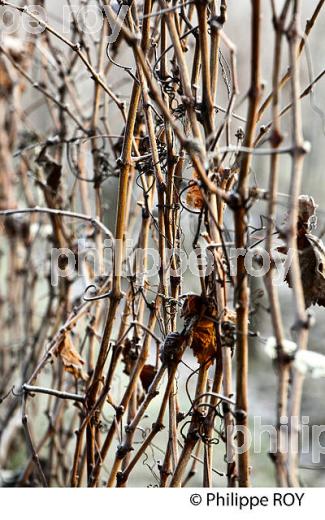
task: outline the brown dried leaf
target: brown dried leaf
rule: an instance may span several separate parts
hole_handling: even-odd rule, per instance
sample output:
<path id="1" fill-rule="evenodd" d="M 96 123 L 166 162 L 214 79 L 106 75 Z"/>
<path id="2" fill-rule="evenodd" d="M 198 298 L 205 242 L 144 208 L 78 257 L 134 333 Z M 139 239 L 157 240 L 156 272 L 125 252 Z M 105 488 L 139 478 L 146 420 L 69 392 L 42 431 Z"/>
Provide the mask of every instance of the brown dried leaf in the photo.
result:
<path id="1" fill-rule="evenodd" d="M 186 195 L 186 202 L 189 207 L 195 209 L 202 209 L 203 205 L 204 205 L 204 201 L 201 190 L 197 184 L 191 184 L 188 189 Z"/>
<path id="2" fill-rule="evenodd" d="M 318 304 L 325 307 L 325 248 L 322 240 L 311 234 L 310 230 L 316 227 L 317 218 L 316 213 L 317 205 L 314 200 L 310 195 L 300 195 L 298 202 L 297 239 L 297 244 L 299 255 L 299 262 L 301 275 L 301 279 L 305 302 L 306 309 L 312 305 Z M 290 268 L 285 280 L 291 288 L 292 287 L 291 276 L 291 270 Z M 286 245 L 276 248 L 281 253 L 288 254 Z M 287 214 L 286 220 L 289 218 Z"/>
<path id="3" fill-rule="evenodd" d="M 190 328 L 191 348 L 199 363 L 208 363 L 208 366 L 213 363 L 213 358 L 216 352 L 216 340 L 215 319 L 216 311 L 213 300 L 204 298 L 198 295 L 188 295 L 184 301 L 184 302 L 181 314 Z"/>
<path id="4" fill-rule="evenodd" d="M 62 170 L 62 166 L 56 162 L 54 161 L 49 161 L 47 165 L 47 181 L 46 179 L 47 186 L 49 186 L 54 194 L 56 194 L 60 186 L 61 180 Z"/>
<path id="5" fill-rule="evenodd" d="M 146 366 L 145 364 L 140 374 L 140 379 L 143 387 L 146 392 L 148 392 L 148 390 L 151 384 L 154 379 L 157 372 L 156 367 L 152 365 L 148 364 Z"/>
<path id="6" fill-rule="evenodd" d="M 57 354 L 60 358 L 64 366 L 64 370 L 74 375 L 75 378 L 79 378 L 85 381 L 88 379 L 88 375 L 82 370 L 82 368 L 85 362 L 81 357 L 74 347 L 71 338 L 69 334 L 65 334 L 65 335 L 57 350 Z"/>
<path id="7" fill-rule="evenodd" d="M 122 360 L 125 366 L 124 368 L 124 372 L 125 374 L 130 375 L 132 371 L 137 358 L 136 346 L 133 341 L 132 341 L 128 338 L 126 338 L 124 343 L 123 354 L 123 358 Z"/>
<path id="8" fill-rule="evenodd" d="M 56 195 L 60 187 L 61 182 L 62 170 L 62 165 L 57 162 L 51 157 L 46 153 L 46 147 L 44 147 L 39 154 L 37 159 L 37 163 L 41 165 L 44 169 L 46 176 L 46 182 L 47 186 L 51 189 L 53 195 Z"/>
<path id="9" fill-rule="evenodd" d="M 317 206 L 312 196 L 306 195 L 300 195 L 298 203 L 297 240 L 297 246 L 299 254 L 299 260 L 302 284 L 306 309 L 314 304 L 325 306 L 325 248 L 323 242 L 309 231 L 316 226 L 317 219 L 316 214 Z M 291 276 L 291 270 L 290 268 L 285 279 L 289 286 L 292 287 Z M 287 247 L 283 247 L 277 248 L 279 252 L 287 253 Z"/>
<path id="10" fill-rule="evenodd" d="M 183 317 L 187 320 L 193 317 L 203 317 L 212 318 L 216 317 L 217 313 L 216 307 L 214 302 L 212 298 L 204 298 L 198 295 L 192 294 L 185 297 L 181 313 L 181 317 Z"/>
<path id="11" fill-rule="evenodd" d="M 325 248 L 323 242 L 315 236 L 311 234 L 306 234 L 304 237 L 304 248 L 299 247 L 299 260 L 301 273 L 301 277 L 306 307 L 307 308 L 314 304 L 325 306 Z M 289 287 L 292 287 L 289 270 L 286 280 L 288 283 Z"/>
<path id="12" fill-rule="evenodd" d="M 198 185 L 195 181 L 199 180 L 198 179 L 198 175 L 196 170 L 194 169 L 192 174 L 192 178 L 193 180 L 189 185 L 186 195 L 186 202 L 189 207 L 195 209 L 202 209 L 204 205 L 204 201 L 202 193 Z"/>
<path id="13" fill-rule="evenodd" d="M 215 325 L 214 321 L 207 319 L 202 319 L 197 322 L 194 328 L 192 334 L 192 338 L 191 347 L 195 356 L 200 364 L 207 363 L 209 367 L 213 362 L 213 358 L 216 352 L 216 338 Z"/>
<path id="14" fill-rule="evenodd" d="M 202 310 L 202 306 L 204 305 L 204 301 L 202 297 L 198 295 L 188 295 L 185 299 L 183 305 L 181 313 L 181 317 L 188 318 L 195 316 L 199 316 L 200 315 Z"/>

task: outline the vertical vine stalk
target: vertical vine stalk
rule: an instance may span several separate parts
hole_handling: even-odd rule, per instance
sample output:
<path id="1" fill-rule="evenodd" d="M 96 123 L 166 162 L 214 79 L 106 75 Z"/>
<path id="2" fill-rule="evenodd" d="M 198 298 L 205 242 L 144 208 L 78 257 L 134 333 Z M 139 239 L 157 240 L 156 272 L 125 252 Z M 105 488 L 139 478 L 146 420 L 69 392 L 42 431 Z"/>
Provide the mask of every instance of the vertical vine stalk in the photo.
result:
<path id="1" fill-rule="evenodd" d="M 295 311 L 295 322 L 292 329 L 296 334 L 296 340 L 299 351 L 307 348 L 309 322 L 305 308 L 305 303 L 301 277 L 297 244 L 298 200 L 300 192 L 302 177 L 304 156 L 308 150 L 308 146 L 303 137 L 301 110 L 300 93 L 299 63 L 297 59 L 300 39 L 300 26 L 301 4 L 300 0 L 295 0 L 294 4 L 292 20 L 287 33 L 289 48 L 291 75 L 291 97 L 292 101 L 291 124 L 292 152 L 292 160 L 290 186 L 288 225 L 286 235 L 287 248 L 292 252 L 292 260 L 290 273 L 293 292 L 293 307 Z M 289 406 L 289 425 L 288 480 L 289 486 L 299 486 L 298 464 L 299 460 L 299 421 L 304 377 L 300 372 L 294 369 L 292 379 L 291 399 Z"/>
<path id="2" fill-rule="evenodd" d="M 248 276 L 245 266 L 243 256 L 239 256 L 237 263 L 237 277 L 235 291 L 235 297 L 237 314 L 236 375 L 236 407 L 237 439 L 239 447 L 244 445 L 248 426 L 248 397 L 247 393 L 248 379 L 248 332 L 249 310 L 249 291 Z M 251 33 L 251 82 L 248 96 L 249 102 L 246 128 L 243 146 L 251 148 L 253 144 L 257 118 L 258 106 L 261 90 L 261 4 L 260 0 L 252 0 Z M 234 214 L 235 224 L 235 243 L 237 250 L 247 250 L 247 208 L 251 154 L 246 152 L 240 159 L 240 168 L 237 191 L 239 202 Z M 248 448 L 238 454 L 238 482 L 240 487 L 246 487 L 250 485 L 249 452 Z"/>

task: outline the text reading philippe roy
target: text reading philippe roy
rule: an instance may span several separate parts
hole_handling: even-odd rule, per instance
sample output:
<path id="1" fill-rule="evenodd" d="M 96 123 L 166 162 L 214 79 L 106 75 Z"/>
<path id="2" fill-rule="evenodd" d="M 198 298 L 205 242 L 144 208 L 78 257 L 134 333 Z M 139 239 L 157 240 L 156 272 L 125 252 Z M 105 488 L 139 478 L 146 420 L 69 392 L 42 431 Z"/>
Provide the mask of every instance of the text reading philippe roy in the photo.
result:
<path id="1" fill-rule="evenodd" d="M 208 507 L 231 508 L 242 510 L 252 510 L 258 508 L 263 508 L 272 507 L 282 509 L 286 509 L 300 507 L 303 505 L 305 494 L 304 492 L 285 492 L 275 491 L 265 495 L 253 495 L 242 494 L 235 492 L 212 492 L 208 491 L 205 493 L 193 493 L 190 497 L 190 503 L 194 506 L 204 505 Z"/>

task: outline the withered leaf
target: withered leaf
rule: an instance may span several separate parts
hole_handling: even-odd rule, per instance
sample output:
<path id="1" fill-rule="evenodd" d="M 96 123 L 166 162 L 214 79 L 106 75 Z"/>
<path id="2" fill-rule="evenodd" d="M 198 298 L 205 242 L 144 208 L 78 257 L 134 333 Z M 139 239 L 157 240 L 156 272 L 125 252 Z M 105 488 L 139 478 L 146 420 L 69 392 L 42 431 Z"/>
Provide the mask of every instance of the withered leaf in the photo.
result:
<path id="1" fill-rule="evenodd" d="M 183 316 L 190 329 L 190 346 L 199 363 L 207 363 L 209 365 L 213 363 L 213 358 L 216 351 L 216 339 L 215 320 L 213 319 L 216 313 L 216 310 L 212 300 L 204 298 L 198 295 L 188 295 L 184 301 L 181 316 Z"/>
<path id="2" fill-rule="evenodd" d="M 298 199 L 298 213 L 297 226 L 298 248 L 299 246 L 299 240 L 302 238 L 314 228 L 316 227 L 317 220 L 316 213 L 317 206 L 312 196 L 306 195 L 300 195 Z M 284 226 L 288 221 L 289 217 L 289 213 L 287 213 L 284 219 Z M 280 237 L 282 234 L 280 230 Z M 282 237 L 285 238 L 285 236 Z"/>
<path id="3" fill-rule="evenodd" d="M 189 187 L 186 194 L 186 202 L 189 207 L 195 209 L 202 209 L 203 205 L 204 205 L 204 201 L 201 190 L 200 189 L 198 185 L 194 183 L 191 183 Z"/>
<path id="4" fill-rule="evenodd" d="M 202 193 L 198 185 L 195 181 L 199 180 L 198 179 L 198 175 L 196 170 L 194 168 L 192 175 L 192 180 L 189 184 L 186 195 L 186 202 L 189 207 L 195 209 L 202 209 L 204 205 L 204 201 Z"/>
<path id="5" fill-rule="evenodd" d="M 207 363 L 209 367 L 209 365 L 213 363 L 213 358 L 216 351 L 216 338 L 215 325 L 214 321 L 207 319 L 200 319 L 197 323 L 193 329 L 191 347 L 195 356 L 200 364 Z"/>
<path id="6" fill-rule="evenodd" d="M 130 375 L 131 373 L 137 358 L 137 351 L 136 344 L 128 338 L 126 338 L 124 344 L 123 352 L 123 356 L 122 360 L 125 366 L 124 371 L 125 374 Z"/>
<path id="7" fill-rule="evenodd" d="M 186 339 L 183 335 L 177 332 L 170 332 L 166 337 L 160 351 L 160 358 L 162 362 L 168 366 L 180 360 L 183 350 L 183 346 L 185 345 Z"/>
<path id="8" fill-rule="evenodd" d="M 56 194 L 58 189 L 60 185 L 62 172 L 62 166 L 58 163 L 54 161 L 49 161 L 47 164 L 47 178 L 46 182 L 48 187 L 50 187 L 54 194 Z"/>
<path id="9" fill-rule="evenodd" d="M 64 366 L 64 370 L 74 375 L 74 377 L 78 379 L 82 379 L 85 381 L 88 379 L 88 375 L 81 369 L 85 363 L 75 348 L 72 342 L 71 338 L 69 334 L 65 334 L 65 335 L 59 346 L 57 351 L 57 355 L 61 360 Z"/>
<path id="10" fill-rule="evenodd" d="M 323 242 L 315 236 L 311 234 L 306 234 L 304 237 L 304 248 L 299 247 L 299 260 L 301 276 L 306 308 L 307 308 L 314 304 L 325 306 L 325 248 Z M 288 283 L 289 287 L 291 287 L 290 268 L 286 280 Z"/>
<path id="11" fill-rule="evenodd" d="M 62 173 L 62 165 L 57 162 L 51 157 L 48 155 L 46 147 L 43 147 L 37 158 L 36 162 L 41 165 L 44 169 L 46 176 L 46 185 L 50 188 L 54 195 L 56 195 L 58 190 L 60 186 Z"/>
<path id="12" fill-rule="evenodd" d="M 192 295 L 187 295 L 184 301 L 181 313 L 181 317 L 183 317 L 187 320 L 193 317 L 216 317 L 217 311 L 215 304 L 212 298 L 205 298 L 199 295 L 191 294 Z"/>
<path id="13" fill-rule="evenodd" d="M 193 351 L 194 355 L 200 364 L 207 364 L 208 367 L 212 364 L 217 349 L 216 326 L 216 320 L 217 310 L 213 298 L 205 298 L 196 294 L 191 294 L 185 297 L 181 315 L 185 319 L 185 323 L 188 328 L 190 340 L 190 346 Z M 225 308 L 224 315 L 224 320 L 232 321 L 236 319 L 235 313 Z"/>
<path id="14" fill-rule="evenodd" d="M 307 308 L 314 304 L 325 306 L 325 247 L 322 241 L 309 232 L 316 226 L 317 219 L 316 214 L 317 206 L 313 198 L 308 195 L 300 195 L 298 201 L 297 239 L 297 244 L 302 284 L 305 302 L 305 307 Z M 291 274 L 290 268 L 285 279 L 289 286 L 292 287 Z M 288 254 L 286 245 L 276 249 L 282 253 Z"/>
<path id="15" fill-rule="evenodd" d="M 188 318 L 196 315 L 200 315 L 202 310 L 202 306 L 204 305 L 204 301 L 202 297 L 198 295 L 192 294 L 194 295 L 189 295 L 185 298 L 182 309 L 181 313 L 181 317 Z"/>
<path id="16" fill-rule="evenodd" d="M 157 372 L 156 367 L 152 365 L 148 364 L 146 366 L 145 364 L 140 374 L 140 379 L 143 387 L 146 392 L 148 392 L 148 390 Z"/>

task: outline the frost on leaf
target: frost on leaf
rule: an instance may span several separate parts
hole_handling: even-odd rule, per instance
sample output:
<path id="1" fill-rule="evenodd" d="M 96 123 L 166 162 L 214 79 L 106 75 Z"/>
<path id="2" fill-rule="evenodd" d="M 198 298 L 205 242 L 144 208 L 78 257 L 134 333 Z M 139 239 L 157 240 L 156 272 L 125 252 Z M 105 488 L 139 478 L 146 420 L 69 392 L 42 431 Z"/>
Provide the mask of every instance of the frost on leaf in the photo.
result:
<path id="1" fill-rule="evenodd" d="M 59 345 L 57 352 L 57 356 L 61 359 L 64 367 L 64 370 L 74 375 L 74 377 L 78 379 L 83 379 L 85 382 L 88 378 L 88 375 L 83 371 L 82 367 L 84 366 L 85 362 L 81 357 L 75 348 L 72 342 L 71 338 L 69 334 L 65 334 L 64 338 Z"/>

